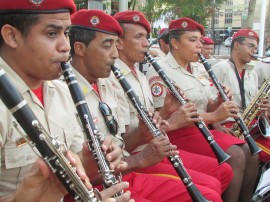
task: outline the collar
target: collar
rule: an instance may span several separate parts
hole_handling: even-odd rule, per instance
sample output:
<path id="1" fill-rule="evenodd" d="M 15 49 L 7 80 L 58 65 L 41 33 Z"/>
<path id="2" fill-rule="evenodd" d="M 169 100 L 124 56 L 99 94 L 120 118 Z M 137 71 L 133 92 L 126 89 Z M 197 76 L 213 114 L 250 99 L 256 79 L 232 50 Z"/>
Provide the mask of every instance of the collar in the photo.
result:
<path id="1" fill-rule="evenodd" d="M 78 71 L 74 68 L 73 67 L 70 63 L 70 60 L 68 63 L 72 69 L 73 73 L 74 73 L 77 80 L 79 80 L 79 86 L 80 86 L 85 97 L 87 97 L 92 91 L 99 97 L 98 95 L 94 90 L 92 86 Z M 103 79 L 97 79 L 96 83 L 97 83 L 98 88 L 105 86 L 105 83 Z"/>
<path id="2" fill-rule="evenodd" d="M 119 67 L 120 72 L 124 75 L 123 76 L 129 75 L 127 74 L 132 74 L 132 70 L 121 60 L 118 58 L 117 60 L 116 58 L 115 65 L 118 69 Z M 136 74 L 138 75 L 138 73 L 139 63 L 135 63 L 134 67 L 135 67 Z"/>
<path id="3" fill-rule="evenodd" d="M 195 75 L 189 73 L 184 67 L 180 66 L 174 57 L 171 53 L 170 51 L 164 58 L 167 58 L 164 60 L 166 60 L 171 68 L 176 69 L 180 69 L 180 70 L 183 74 L 187 74 L 193 76 Z M 194 72 L 199 66 L 199 64 L 197 63 L 189 63 L 190 67 L 191 68 L 193 73 L 194 73 Z"/>
<path id="4" fill-rule="evenodd" d="M 254 69 L 255 64 L 252 62 L 245 64 L 244 69 L 247 70 L 248 70 L 248 72 Z M 234 67 L 233 63 L 229 60 L 231 59 L 227 59 L 227 60 L 231 66 L 232 67 Z"/>

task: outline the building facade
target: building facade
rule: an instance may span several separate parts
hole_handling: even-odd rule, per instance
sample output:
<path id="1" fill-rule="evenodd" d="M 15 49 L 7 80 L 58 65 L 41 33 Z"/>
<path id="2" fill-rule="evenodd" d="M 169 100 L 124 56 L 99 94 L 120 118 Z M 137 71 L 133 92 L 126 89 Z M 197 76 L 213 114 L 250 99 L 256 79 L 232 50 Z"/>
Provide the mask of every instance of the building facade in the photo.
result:
<path id="1" fill-rule="evenodd" d="M 249 0 L 227 0 L 225 3 L 218 8 L 215 9 L 214 28 L 214 38 L 218 41 L 223 41 L 227 38 L 233 35 L 233 34 L 244 26 L 244 22 L 247 21 L 248 10 L 249 4 Z M 262 0 L 257 0 L 254 12 L 254 15 L 252 29 L 256 31 L 259 35 L 260 29 L 260 24 L 261 6 Z M 211 36 L 211 31 L 213 25 L 210 18 L 207 31 L 207 35 Z M 269 1 L 267 1 L 267 6 L 269 6 Z"/>

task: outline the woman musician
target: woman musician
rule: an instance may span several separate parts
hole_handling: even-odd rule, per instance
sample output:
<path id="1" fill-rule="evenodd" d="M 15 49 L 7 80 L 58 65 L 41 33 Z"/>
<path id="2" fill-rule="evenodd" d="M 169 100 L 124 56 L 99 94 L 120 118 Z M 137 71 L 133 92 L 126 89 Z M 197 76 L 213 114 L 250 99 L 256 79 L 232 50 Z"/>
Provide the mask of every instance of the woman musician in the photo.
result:
<path id="1" fill-rule="evenodd" d="M 201 38 L 204 33 L 204 27 L 198 23 L 188 18 L 181 18 L 171 22 L 169 26 L 169 39 L 170 51 L 167 56 L 157 61 L 170 79 L 183 89 L 187 96 L 196 106 L 200 115 L 207 124 L 214 123 L 230 117 L 237 117 L 235 113 L 238 111 L 237 106 L 232 101 L 224 102 L 218 97 L 214 103 L 210 88 L 210 82 L 204 75 L 203 71 L 204 67 L 198 62 L 198 53 L 201 53 L 202 45 Z M 223 195 L 224 201 L 246 201 L 250 200 L 257 177 L 256 174 L 258 172 L 257 159 L 257 155 L 251 156 L 248 146 L 242 141 L 227 134 L 216 131 L 211 131 L 216 141 L 227 154 L 232 155 L 228 162 L 232 167 L 235 175 L 232 182 L 229 187 Z M 180 129 L 175 132 L 168 133 L 171 142 L 180 148 L 195 153 L 212 156 L 214 155 L 199 132 L 194 126 L 190 125 Z M 164 103 L 164 99 L 166 95 L 166 87 L 161 79 L 152 67 L 147 73 L 148 80 L 151 87 L 154 100 L 155 107 L 162 107 Z"/>

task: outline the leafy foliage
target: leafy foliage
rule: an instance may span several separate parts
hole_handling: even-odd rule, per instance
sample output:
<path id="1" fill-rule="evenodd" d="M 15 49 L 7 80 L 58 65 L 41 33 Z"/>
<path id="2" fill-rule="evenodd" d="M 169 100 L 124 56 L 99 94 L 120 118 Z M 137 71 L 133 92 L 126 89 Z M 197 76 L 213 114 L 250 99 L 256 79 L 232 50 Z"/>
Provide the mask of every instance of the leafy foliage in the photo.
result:
<path id="1" fill-rule="evenodd" d="M 166 19 L 169 23 L 169 21 L 179 17 L 188 17 L 204 25 L 206 24 L 206 20 L 212 15 L 214 10 L 213 7 L 213 0 L 147 0 L 144 7 L 139 8 L 139 10 L 143 12 L 145 14 L 149 21 L 153 21 L 159 18 L 162 14 L 166 16 Z M 227 0 L 215 0 L 215 7 L 218 8 L 221 4 L 225 2 Z"/>

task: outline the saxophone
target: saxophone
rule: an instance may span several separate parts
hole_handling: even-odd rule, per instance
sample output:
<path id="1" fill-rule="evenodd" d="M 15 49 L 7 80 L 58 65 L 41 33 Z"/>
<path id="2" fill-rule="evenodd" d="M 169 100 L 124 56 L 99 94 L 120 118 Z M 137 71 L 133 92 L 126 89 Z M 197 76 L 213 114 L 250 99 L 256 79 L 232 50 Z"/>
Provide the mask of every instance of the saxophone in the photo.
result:
<path id="1" fill-rule="evenodd" d="M 253 124 L 252 123 L 253 121 L 256 117 L 260 109 L 257 105 L 260 104 L 261 100 L 267 98 L 269 93 L 270 93 L 270 75 L 267 80 L 263 83 L 259 91 L 242 115 L 242 117 L 246 125 L 249 129 L 252 135 L 257 133 L 258 131 L 259 130 L 263 136 L 268 137 L 266 136 L 270 136 L 270 130 L 268 121 L 265 117 L 261 116 L 258 119 L 257 123 Z M 243 139 L 243 137 L 237 124 L 232 125 L 232 129 L 235 133 L 237 138 Z"/>

